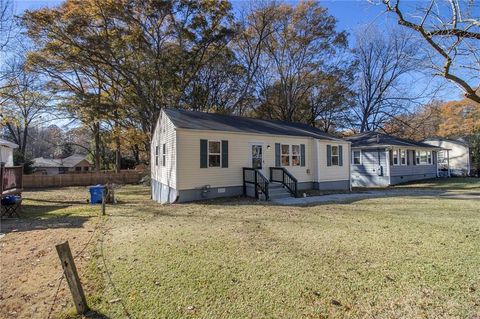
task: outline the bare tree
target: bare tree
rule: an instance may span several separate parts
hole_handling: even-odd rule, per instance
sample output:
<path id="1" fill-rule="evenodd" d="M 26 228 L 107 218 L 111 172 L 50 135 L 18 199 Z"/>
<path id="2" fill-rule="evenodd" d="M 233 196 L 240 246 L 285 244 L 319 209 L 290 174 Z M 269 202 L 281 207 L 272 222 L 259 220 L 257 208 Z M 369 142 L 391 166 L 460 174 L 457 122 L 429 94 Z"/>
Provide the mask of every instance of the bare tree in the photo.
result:
<path id="1" fill-rule="evenodd" d="M 345 115 L 349 113 L 353 103 L 354 92 L 350 89 L 352 80 L 352 67 L 350 65 L 339 68 L 336 68 L 328 73 L 320 73 L 310 91 L 308 99 L 308 105 L 310 117 L 309 125 L 318 127 L 326 132 L 331 132 L 338 128 L 346 126 Z"/>
<path id="2" fill-rule="evenodd" d="M 266 28 L 265 37 L 260 48 L 260 55 L 258 59 L 258 69 L 254 77 L 259 93 L 260 106 L 257 113 L 262 116 L 289 121 L 300 121 L 310 117 L 306 104 L 311 88 L 315 85 L 317 77 L 320 72 L 328 70 L 337 53 L 345 48 L 347 43 L 345 33 L 336 31 L 336 20 L 329 14 L 327 10 L 314 1 L 299 2 L 296 6 L 272 3 L 257 9 L 251 15 L 261 21 L 268 21 L 268 27 L 263 29 L 258 27 L 253 30 L 262 30 Z M 259 39 L 255 42 L 259 44 Z"/>
<path id="3" fill-rule="evenodd" d="M 244 75 L 239 84 L 239 94 L 238 98 L 235 102 L 234 107 L 239 114 L 245 114 L 253 105 L 245 108 L 246 101 L 256 88 L 255 81 L 259 71 L 261 63 L 260 59 L 266 47 L 267 39 L 274 33 L 273 25 L 276 15 L 275 16 L 276 6 L 258 2 L 250 6 L 248 12 L 241 12 L 239 16 L 238 30 L 236 35 L 230 45 L 235 56 L 236 62 L 244 68 Z"/>
<path id="4" fill-rule="evenodd" d="M 30 73 L 22 72 L 13 78 L 9 87 L 2 90 L 2 94 L 10 97 L 2 107 L 2 111 L 0 114 L 0 120 L 4 125 L 8 134 L 15 143 L 19 145 L 19 150 L 21 157 L 21 162 L 25 161 L 27 147 L 29 140 L 30 128 L 39 124 L 45 119 L 44 117 L 47 112 L 47 108 L 52 97 L 45 94 L 41 89 L 38 77 Z"/>
<path id="5" fill-rule="evenodd" d="M 13 10 L 13 3 L 9 0 L 0 0 L 0 53 L 4 53 L 10 40 L 11 40 L 13 28 L 14 21 Z"/>
<path id="6" fill-rule="evenodd" d="M 430 63 L 436 74 L 442 76 L 458 86 L 465 92 L 465 97 L 480 103 L 479 79 L 480 71 L 480 5 L 474 1 L 458 0 L 450 0 L 446 1 L 434 0 L 416 3 L 414 7 L 406 5 L 401 5 L 401 0 L 382 0 L 388 11 L 395 14 L 399 24 L 417 32 L 424 40 L 431 52 Z"/>
<path id="7" fill-rule="evenodd" d="M 357 33 L 354 51 L 358 64 L 356 79 L 356 95 L 355 106 L 352 110 L 353 115 L 350 120 L 352 126 L 358 128 L 360 132 L 374 130 L 396 115 L 402 112 L 415 97 L 409 96 L 403 80 L 406 75 L 417 70 L 419 63 L 416 57 L 417 51 L 415 43 L 407 33 L 395 30 L 389 34 L 383 34 L 374 28 L 362 29 Z"/>
<path id="8" fill-rule="evenodd" d="M 18 63 L 15 54 L 11 54 L 13 50 L 10 49 L 13 36 L 14 26 L 13 3 L 9 0 L 0 0 L 0 89 L 5 88 L 11 85 L 10 81 L 12 76 L 17 70 Z M 3 95 L 0 95 L 0 107 L 7 101 L 7 97 Z"/>

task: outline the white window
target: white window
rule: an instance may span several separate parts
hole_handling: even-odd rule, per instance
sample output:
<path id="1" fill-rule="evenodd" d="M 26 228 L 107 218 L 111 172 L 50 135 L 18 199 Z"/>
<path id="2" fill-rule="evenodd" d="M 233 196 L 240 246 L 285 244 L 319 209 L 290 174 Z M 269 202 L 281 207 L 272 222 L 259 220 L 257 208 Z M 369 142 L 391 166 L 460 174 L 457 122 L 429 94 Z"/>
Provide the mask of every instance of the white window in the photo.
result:
<path id="1" fill-rule="evenodd" d="M 407 151 L 402 149 L 400 151 L 400 161 L 401 165 L 407 165 Z"/>
<path id="2" fill-rule="evenodd" d="M 300 145 L 293 145 L 291 146 L 292 150 L 292 154 L 291 158 L 292 166 L 300 166 L 301 164 L 301 158 Z"/>
<path id="3" fill-rule="evenodd" d="M 162 145 L 162 166 L 165 166 L 166 164 L 166 145 L 164 142 Z"/>
<path id="4" fill-rule="evenodd" d="M 331 146 L 331 162 L 332 166 L 339 166 L 339 146 Z"/>
<path id="5" fill-rule="evenodd" d="M 208 141 L 208 166 L 211 167 L 220 167 L 221 159 L 221 146 L 220 141 Z"/>
<path id="6" fill-rule="evenodd" d="M 392 158 L 393 156 L 393 165 L 399 165 L 399 151 L 396 149 L 394 149 L 392 153 L 393 154 Z"/>
<path id="7" fill-rule="evenodd" d="M 431 152 L 423 151 L 417 151 L 416 154 L 416 163 L 420 165 L 427 165 L 432 163 L 432 157 Z"/>
<path id="8" fill-rule="evenodd" d="M 356 165 L 360 165 L 361 163 L 361 150 L 354 150 L 353 153 L 352 160 L 352 164 Z"/>
<path id="9" fill-rule="evenodd" d="M 284 166 L 289 166 L 290 164 L 290 145 L 286 145 L 282 144 L 281 147 L 281 165 Z"/>
<path id="10" fill-rule="evenodd" d="M 159 149 L 159 148 L 157 145 L 155 148 L 155 165 L 158 166 Z"/>

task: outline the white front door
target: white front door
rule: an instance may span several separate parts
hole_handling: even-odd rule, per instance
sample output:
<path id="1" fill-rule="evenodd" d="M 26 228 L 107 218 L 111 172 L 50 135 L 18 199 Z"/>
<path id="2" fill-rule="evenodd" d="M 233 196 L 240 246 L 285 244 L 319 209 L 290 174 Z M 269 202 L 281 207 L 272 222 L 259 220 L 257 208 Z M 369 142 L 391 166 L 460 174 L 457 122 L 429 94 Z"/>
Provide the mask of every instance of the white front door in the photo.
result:
<path id="1" fill-rule="evenodd" d="M 251 166 L 252 168 L 262 170 L 263 168 L 263 145 L 261 144 L 251 144 Z"/>

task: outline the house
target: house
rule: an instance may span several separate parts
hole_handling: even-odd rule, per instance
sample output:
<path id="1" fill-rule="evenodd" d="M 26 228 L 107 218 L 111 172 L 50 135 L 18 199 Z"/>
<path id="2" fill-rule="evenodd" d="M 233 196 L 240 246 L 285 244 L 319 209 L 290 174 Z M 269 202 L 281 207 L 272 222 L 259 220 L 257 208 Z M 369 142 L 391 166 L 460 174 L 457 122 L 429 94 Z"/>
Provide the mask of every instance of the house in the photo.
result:
<path id="1" fill-rule="evenodd" d="M 93 169 L 93 165 L 88 161 L 86 155 L 75 154 L 63 159 L 57 159 L 45 158 L 41 157 L 33 159 L 32 169 L 34 167 L 34 173 L 38 174 L 47 175 L 54 175 L 77 172 L 78 173 L 91 171 Z"/>
<path id="2" fill-rule="evenodd" d="M 14 165 L 13 160 L 13 153 L 14 149 L 18 148 L 18 145 L 14 143 L 7 141 L 3 139 L 0 139 L 0 163 L 5 163 L 5 166 L 12 166 Z"/>
<path id="3" fill-rule="evenodd" d="M 468 145 L 462 139 L 452 140 L 454 139 L 434 138 L 428 138 L 423 141 L 423 143 L 442 148 L 444 150 L 438 151 L 439 175 L 442 176 L 469 176 L 471 172 L 471 154 Z"/>
<path id="4" fill-rule="evenodd" d="M 331 136 L 316 128 L 303 124 L 183 110 L 165 109 L 161 111 L 152 137 L 151 150 L 151 173 L 152 199 L 162 203 L 183 202 L 218 197 L 246 195 L 267 199 L 282 196 L 298 196 L 302 190 L 310 189 L 329 190 L 337 189 L 346 190 L 350 189 L 350 142 Z"/>
<path id="5" fill-rule="evenodd" d="M 345 139 L 351 142 L 351 174 L 352 186 L 358 187 L 387 186 L 412 181 L 437 177 L 437 166 L 436 155 L 441 149 L 440 147 L 395 137 L 377 132 L 367 132 L 354 135 Z"/>

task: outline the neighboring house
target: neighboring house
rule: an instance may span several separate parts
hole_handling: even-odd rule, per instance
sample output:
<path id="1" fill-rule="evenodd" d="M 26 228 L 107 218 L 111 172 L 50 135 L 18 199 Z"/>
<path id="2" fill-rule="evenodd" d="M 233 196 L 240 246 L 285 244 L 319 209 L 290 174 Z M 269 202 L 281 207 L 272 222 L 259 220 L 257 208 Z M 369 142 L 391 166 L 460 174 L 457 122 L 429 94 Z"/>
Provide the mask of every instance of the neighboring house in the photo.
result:
<path id="1" fill-rule="evenodd" d="M 23 166 L 18 166 L 14 167 L 13 156 L 14 149 L 18 148 L 17 144 L 1 139 L 0 140 L 0 199 L 10 195 L 21 195 L 23 187 Z M 20 206 L 20 202 L 16 200 L 14 205 L 9 206 L 8 211 L 1 205 L 2 209 L 1 215 L 7 214 L 7 216 L 13 214 L 15 215 Z"/>
<path id="2" fill-rule="evenodd" d="M 437 151 L 442 150 L 439 147 L 404 139 L 399 138 L 376 132 L 365 132 L 346 138 L 352 142 L 351 148 L 352 152 L 351 156 L 352 160 L 351 171 L 352 186 L 361 187 L 384 186 L 392 185 L 412 181 L 437 177 L 437 168 L 436 155 Z"/>
<path id="3" fill-rule="evenodd" d="M 87 172 L 93 169 L 93 165 L 87 160 L 85 155 L 75 154 L 63 159 L 55 159 L 45 158 L 41 157 L 33 159 L 32 169 L 34 167 L 34 173 L 38 174 L 47 175 L 55 175 L 74 172 Z"/>
<path id="4" fill-rule="evenodd" d="M 288 189 L 287 195 L 298 195 L 300 190 L 311 189 L 329 190 L 333 189 L 350 190 L 349 156 L 351 143 L 329 135 L 318 129 L 302 124 L 182 110 L 165 109 L 161 112 L 152 138 L 151 151 L 151 169 L 152 199 L 162 203 L 183 202 L 208 198 L 262 193 L 265 198 L 268 191 L 268 197 L 279 196 Z"/>
<path id="5" fill-rule="evenodd" d="M 18 145 L 14 143 L 7 141 L 3 139 L 0 139 L 0 162 L 6 163 L 5 164 L 5 166 L 12 166 L 14 165 L 13 160 L 13 150 L 19 147 L 18 146 Z"/>
<path id="6" fill-rule="evenodd" d="M 462 139 L 455 140 L 440 138 L 429 138 L 422 141 L 424 143 L 445 149 L 438 152 L 439 172 L 440 176 L 466 176 L 470 175 L 471 169 L 471 159 L 468 145 Z"/>

